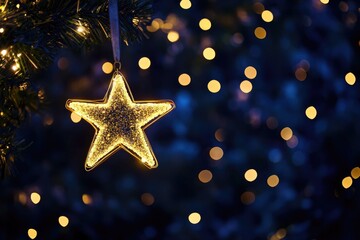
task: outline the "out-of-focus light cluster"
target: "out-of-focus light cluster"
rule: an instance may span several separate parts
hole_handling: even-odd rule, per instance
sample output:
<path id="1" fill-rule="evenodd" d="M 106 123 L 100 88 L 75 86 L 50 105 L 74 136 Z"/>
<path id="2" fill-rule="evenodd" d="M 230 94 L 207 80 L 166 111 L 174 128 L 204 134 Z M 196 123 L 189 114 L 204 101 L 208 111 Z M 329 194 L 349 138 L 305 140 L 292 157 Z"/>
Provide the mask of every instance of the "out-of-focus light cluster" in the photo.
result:
<path id="1" fill-rule="evenodd" d="M 64 216 L 60 216 L 58 219 L 58 221 L 60 225 L 60 226 L 64 227 L 68 226 L 69 222 L 69 221 L 68 217 Z"/>
<path id="2" fill-rule="evenodd" d="M 219 81 L 217 80 L 211 80 L 210 82 L 209 80 L 208 86 L 207 84 L 208 90 L 212 93 L 216 93 L 220 91 L 221 87 L 221 85 Z"/>
<path id="3" fill-rule="evenodd" d="M 31 193 L 30 197 L 31 201 L 35 204 L 38 204 L 40 202 L 41 198 L 40 194 L 36 192 L 32 192 L 34 193 Z"/>
<path id="4" fill-rule="evenodd" d="M 209 47 L 208 47 L 204 49 L 203 52 L 203 57 L 207 60 L 213 60 L 215 58 L 216 54 L 215 50 L 213 48 Z"/>
<path id="5" fill-rule="evenodd" d="M 257 38 L 263 40 L 261 39 L 265 39 L 267 34 L 265 29 L 262 27 L 258 27 L 254 30 L 254 34 L 256 37 Z"/>
<path id="6" fill-rule="evenodd" d="M 191 213 L 188 217 L 189 222 L 193 224 L 198 224 L 201 220 L 201 215 L 199 213 L 195 212 Z"/>
<path id="7" fill-rule="evenodd" d="M 254 169 L 250 169 L 246 171 L 244 175 L 245 179 L 249 182 L 251 182 L 255 181 L 258 175 L 256 170 Z"/>
<path id="8" fill-rule="evenodd" d="M 102 66 L 102 71 L 106 74 L 110 74 L 113 70 L 113 64 L 110 62 L 105 62 Z"/>
<path id="9" fill-rule="evenodd" d="M 183 74 L 179 75 L 178 80 L 179 84 L 183 86 L 187 86 L 191 83 L 191 79 L 190 75 L 189 75 L 185 73 L 181 73 Z"/>
<path id="10" fill-rule="evenodd" d="M 342 184 L 343 188 L 347 189 L 351 187 L 353 183 L 353 179 L 358 179 L 360 176 L 360 167 L 354 167 L 351 171 L 350 176 L 348 176 L 342 179 Z"/>
<path id="11" fill-rule="evenodd" d="M 149 58 L 147 57 L 143 57 L 139 59 L 138 64 L 141 69 L 144 70 L 148 69 L 151 65 L 151 62 Z"/>
<path id="12" fill-rule="evenodd" d="M 276 175 L 272 175 L 270 176 L 269 176 L 267 180 L 267 184 L 271 187 L 275 187 L 279 184 L 279 180 L 280 181 L 278 176 Z"/>
<path id="13" fill-rule="evenodd" d="M 154 196 L 150 193 L 143 193 L 141 196 L 141 200 L 144 205 L 149 206 L 153 205 L 155 201 L 155 200 Z"/>
<path id="14" fill-rule="evenodd" d="M 305 111 L 306 116 L 310 119 L 312 120 L 316 118 L 317 114 L 317 111 L 315 107 L 313 106 L 309 106 Z"/>
<path id="15" fill-rule="evenodd" d="M 345 81 L 348 83 L 346 84 L 353 85 L 354 85 L 356 81 L 356 76 L 351 72 L 347 73 L 345 76 Z"/>
<path id="16" fill-rule="evenodd" d="M 31 239 L 35 239 L 37 236 L 37 231 L 35 229 L 31 228 L 29 229 L 28 230 L 28 237 Z"/>
<path id="17" fill-rule="evenodd" d="M 199 27 L 204 31 L 208 31 L 211 27 L 212 25 L 210 20 L 206 18 L 204 18 L 200 20 L 199 23 Z"/>
<path id="18" fill-rule="evenodd" d="M 181 8 L 186 10 L 191 8 L 192 4 L 190 0 L 181 0 L 180 2 L 180 6 Z"/>
<path id="19" fill-rule="evenodd" d="M 209 152 L 210 157 L 214 160 L 220 160 L 223 156 L 224 152 L 223 152 L 222 148 L 216 146 L 216 147 L 211 148 Z"/>
<path id="20" fill-rule="evenodd" d="M 211 171 L 207 170 L 201 170 L 203 171 L 199 172 L 198 177 L 199 181 L 203 183 L 207 183 L 211 181 L 213 176 Z"/>

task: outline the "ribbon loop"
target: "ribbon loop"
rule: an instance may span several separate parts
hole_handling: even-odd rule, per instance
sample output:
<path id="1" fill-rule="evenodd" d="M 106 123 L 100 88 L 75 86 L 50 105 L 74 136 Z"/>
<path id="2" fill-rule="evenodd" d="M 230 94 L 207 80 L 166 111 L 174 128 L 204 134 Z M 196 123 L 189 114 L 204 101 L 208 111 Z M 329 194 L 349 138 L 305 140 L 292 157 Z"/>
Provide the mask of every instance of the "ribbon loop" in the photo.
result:
<path id="1" fill-rule="evenodd" d="M 110 21 L 111 37 L 112 46 L 114 59 L 114 65 L 118 66 L 120 69 L 120 34 L 119 21 L 119 17 L 118 0 L 109 0 L 109 17 Z"/>

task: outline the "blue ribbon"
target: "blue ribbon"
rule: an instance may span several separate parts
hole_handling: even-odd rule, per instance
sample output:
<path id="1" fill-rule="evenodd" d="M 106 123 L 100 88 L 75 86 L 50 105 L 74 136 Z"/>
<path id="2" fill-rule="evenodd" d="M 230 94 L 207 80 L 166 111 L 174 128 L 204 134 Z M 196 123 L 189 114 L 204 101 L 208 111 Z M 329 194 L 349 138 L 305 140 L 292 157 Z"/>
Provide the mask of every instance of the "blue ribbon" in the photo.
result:
<path id="1" fill-rule="evenodd" d="M 119 64 L 120 66 L 120 36 L 119 19 L 118 0 L 109 0 L 109 14 L 111 33 L 111 37 L 112 45 L 114 60 L 114 65 Z"/>

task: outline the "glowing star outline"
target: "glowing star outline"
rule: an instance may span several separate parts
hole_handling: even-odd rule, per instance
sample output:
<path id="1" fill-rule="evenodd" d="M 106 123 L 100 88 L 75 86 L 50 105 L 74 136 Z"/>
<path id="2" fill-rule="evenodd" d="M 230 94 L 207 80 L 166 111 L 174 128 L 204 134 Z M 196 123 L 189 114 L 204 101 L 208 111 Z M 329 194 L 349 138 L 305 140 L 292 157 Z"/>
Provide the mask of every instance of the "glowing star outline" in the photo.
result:
<path id="1" fill-rule="evenodd" d="M 123 149 L 141 161 L 148 168 L 156 168 L 158 165 L 157 160 L 144 130 L 153 123 L 168 113 L 175 108 L 174 102 L 170 100 L 135 101 L 128 84 L 123 75 L 119 72 L 115 72 L 112 78 L 107 91 L 103 99 L 97 100 L 68 99 L 65 106 L 69 110 L 75 113 L 93 126 L 95 133 L 85 161 L 85 170 L 90 171 L 106 160 L 118 150 Z"/>

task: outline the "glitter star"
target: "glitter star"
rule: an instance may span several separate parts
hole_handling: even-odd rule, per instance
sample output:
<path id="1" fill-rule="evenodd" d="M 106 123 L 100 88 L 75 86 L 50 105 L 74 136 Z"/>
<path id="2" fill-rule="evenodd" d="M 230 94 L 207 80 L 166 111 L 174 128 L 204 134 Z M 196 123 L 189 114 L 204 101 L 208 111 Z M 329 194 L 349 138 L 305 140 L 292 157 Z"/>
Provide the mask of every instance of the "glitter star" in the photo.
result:
<path id="1" fill-rule="evenodd" d="M 69 99 L 66 103 L 66 108 L 71 111 L 74 112 L 92 125 L 96 131 L 85 162 L 85 170 L 90 171 L 120 149 L 124 149 L 138 159 L 149 168 L 157 168 L 157 161 L 146 135 L 144 129 L 163 116 L 172 110 L 176 106 L 171 100 L 151 101 L 134 101 L 128 85 L 124 77 L 119 73 L 115 73 L 112 79 L 107 92 L 103 100 L 98 101 L 78 100 Z"/>

